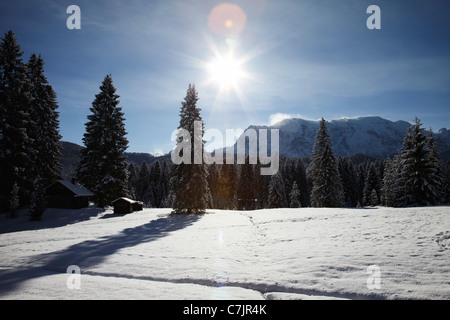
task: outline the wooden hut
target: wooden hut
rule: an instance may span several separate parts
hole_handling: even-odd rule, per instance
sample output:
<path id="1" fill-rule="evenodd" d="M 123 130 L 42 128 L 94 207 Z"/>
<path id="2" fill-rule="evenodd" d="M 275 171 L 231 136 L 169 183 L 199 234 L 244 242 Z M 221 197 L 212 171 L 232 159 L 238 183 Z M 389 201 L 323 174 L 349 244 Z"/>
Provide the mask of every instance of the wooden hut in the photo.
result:
<path id="1" fill-rule="evenodd" d="M 54 183 L 50 185 L 46 188 L 46 192 L 48 199 L 47 207 L 52 208 L 56 208 L 77 209 L 84 208 L 89 206 L 89 200 L 94 197 L 94 194 L 90 191 L 82 187 L 75 184 L 74 181 L 59 180 Z"/>
<path id="2" fill-rule="evenodd" d="M 111 203 L 114 207 L 114 213 L 117 214 L 124 214 L 131 213 L 135 211 L 139 211 L 143 210 L 143 203 L 138 201 L 133 200 L 123 197 L 122 197 L 115 200 Z"/>

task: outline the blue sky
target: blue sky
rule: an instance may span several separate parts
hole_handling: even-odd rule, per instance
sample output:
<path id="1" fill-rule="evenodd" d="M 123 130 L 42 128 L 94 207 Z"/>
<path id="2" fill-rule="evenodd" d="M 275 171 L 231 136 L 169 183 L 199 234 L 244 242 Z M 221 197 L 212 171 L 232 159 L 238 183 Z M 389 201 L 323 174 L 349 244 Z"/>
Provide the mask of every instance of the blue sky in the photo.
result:
<path id="1" fill-rule="evenodd" d="M 130 152 L 167 152 L 172 148 L 171 133 L 178 126 L 180 105 L 189 83 L 196 84 L 200 99 L 198 103 L 207 129 L 214 128 L 219 130 L 245 128 L 252 124 L 259 125 L 292 116 L 314 119 L 324 118 L 330 120 L 345 117 L 376 115 L 392 120 L 412 121 L 417 115 L 425 126 L 437 131 L 443 127 L 450 128 L 450 22 L 448 15 L 450 4 L 448 0 L 369 0 L 253 0 L 227 1 L 239 7 L 239 15 L 225 12 L 223 16 L 211 16 L 214 8 L 224 3 L 216 0 L 162 0 L 158 1 L 78 0 L 17 0 L 0 2 L 0 37 L 10 29 L 14 31 L 27 61 L 32 52 L 41 53 L 46 63 L 46 75 L 58 96 L 62 139 L 81 144 L 89 109 L 105 75 L 111 73 L 126 119 Z M 216 82 L 207 66 L 219 55 L 226 56 L 231 49 L 244 74 L 236 84 L 225 89 Z M 81 30 L 70 30 L 66 27 L 67 7 L 74 4 L 81 8 Z M 367 7 L 373 4 L 381 8 L 381 30 L 370 30 L 366 27 Z M 227 25 L 228 34 L 221 32 L 220 23 Z"/>

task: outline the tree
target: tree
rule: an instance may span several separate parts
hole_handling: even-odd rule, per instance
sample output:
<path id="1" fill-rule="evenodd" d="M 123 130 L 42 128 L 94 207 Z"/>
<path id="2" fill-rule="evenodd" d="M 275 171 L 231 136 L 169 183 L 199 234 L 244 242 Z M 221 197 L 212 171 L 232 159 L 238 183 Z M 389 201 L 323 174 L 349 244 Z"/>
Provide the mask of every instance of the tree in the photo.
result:
<path id="1" fill-rule="evenodd" d="M 404 206 L 413 205 L 417 206 L 434 204 L 439 203 L 439 194 L 440 184 L 437 172 L 439 171 L 434 140 L 430 143 L 430 138 L 424 134 L 420 120 L 416 117 L 413 125 L 408 128 L 403 142 L 403 146 L 398 158 L 400 169 L 397 179 L 400 189 L 397 195 L 396 206 Z"/>
<path id="2" fill-rule="evenodd" d="M 280 170 L 277 173 L 271 176 L 269 184 L 268 201 L 268 208 L 284 208 L 289 207 L 287 200 L 284 182 Z"/>
<path id="3" fill-rule="evenodd" d="M 298 158 L 295 164 L 295 171 L 294 177 L 295 175 L 295 181 L 299 190 L 300 194 L 301 207 L 308 207 L 310 203 L 309 194 L 310 196 L 310 190 L 306 172 L 306 169 L 304 164 L 301 158 Z"/>
<path id="4" fill-rule="evenodd" d="M 31 100 L 30 91 L 30 85 L 26 70 L 26 66 L 23 62 L 22 57 L 23 53 L 20 48 L 14 34 L 10 29 L 5 35 L 0 46 L 0 164 L 0 210 L 8 208 L 8 197 L 16 182 L 19 189 L 21 199 L 27 199 L 32 186 L 32 180 L 28 173 L 32 166 L 33 142 L 27 132 L 32 121 L 29 112 L 29 108 Z"/>
<path id="5" fill-rule="evenodd" d="M 290 199 L 290 207 L 293 208 L 300 208 L 301 206 L 301 194 L 298 188 L 296 181 L 294 181 L 292 187 L 289 197 Z"/>
<path id="6" fill-rule="evenodd" d="M 81 151 L 80 160 L 77 170 L 77 177 L 82 184 L 96 194 L 98 198 L 98 206 L 102 207 L 116 198 L 127 195 L 127 175 L 125 158 L 124 153 L 128 145 L 128 141 L 125 137 L 124 113 L 119 105 L 118 95 L 112 81 L 111 75 L 107 75 L 100 86 L 100 93 L 95 98 L 90 109 L 91 113 L 86 124 L 86 132 L 83 139 L 86 148 Z"/>
<path id="7" fill-rule="evenodd" d="M 380 197 L 380 188 L 381 190 L 378 174 L 374 163 L 370 163 L 369 170 L 366 179 L 363 194 L 363 205 L 371 205 L 373 198 L 373 191 L 374 189 L 378 200 Z"/>
<path id="8" fill-rule="evenodd" d="M 178 127 L 177 144 L 184 145 L 186 142 L 189 146 L 190 156 L 183 153 L 187 150 L 182 149 L 183 156 L 187 156 L 190 161 L 172 165 L 171 185 L 171 189 L 174 193 L 173 208 L 175 213 L 202 213 L 206 210 L 208 194 L 207 173 L 207 165 L 203 162 L 204 144 L 203 138 L 204 130 L 204 126 L 200 113 L 201 109 L 196 106 L 198 99 L 198 94 L 196 90 L 195 85 L 189 84 L 186 95 L 180 110 L 180 122 Z M 200 163 L 195 163 L 197 158 L 201 159 Z M 189 135 L 189 139 L 183 134 L 187 132 Z M 201 128 L 195 127 L 201 124 Z"/>
<path id="9" fill-rule="evenodd" d="M 60 162 L 61 156 L 61 146 L 60 142 L 61 136 L 59 133 L 59 113 L 57 112 L 58 106 L 56 100 L 56 95 L 44 74 L 44 61 L 40 55 L 33 54 L 28 63 L 28 76 L 30 80 L 30 93 L 31 97 L 30 116 L 34 120 L 32 128 L 31 127 L 28 134 L 34 138 L 33 146 L 35 150 L 33 154 L 33 162 L 32 177 L 34 186 L 41 184 L 44 188 L 54 182 L 60 177 L 61 171 L 61 166 Z"/>
<path id="10" fill-rule="evenodd" d="M 30 219 L 35 221 L 39 221 L 46 208 L 47 204 L 47 199 L 46 199 L 44 179 L 38 176 L 35 180 L 33 186 L 33 191 L 31 197 L 31 201 L 29 211 Z"/>
<path id="11" fill-rule="evenodd" d="M 238 205 L 239 209 L 244 208 L 248 210 L 254 210 L 255 208 L 256 191 L 256 187 L 254 183 L 254 173 L 253 166 L 249 162 L 248 156 L 246 156 L 246 160 L 245 164 L 239 165 L 240 169 L 239 179 L 237 187 L 237 193 Z"/>
<path id="12" fill-rule="evenodd" d="M 9 199 L 9 217 L 13 218 L 17 217 L 16 209 L 17 210 L 19 206 L 19 186 L 18 188 L 17 182 L 15 182 L 12 188 Z"/>
<path id="13" fill-rule="evenodd" d="M 312 160 L 309 169 L 311 178 L 313 182 L 313 188 L 311 194 L 311 203 L 313 207 L 341 207 L 343 204 L 343 192 L 341 179 L 338 171 L 336 158 L 332 150 L 332 142 L 327 129 L 325 120 L 323 118 L 320 122 L 320 126 L 317 132 L 314 146 L 311 157 Z"/>

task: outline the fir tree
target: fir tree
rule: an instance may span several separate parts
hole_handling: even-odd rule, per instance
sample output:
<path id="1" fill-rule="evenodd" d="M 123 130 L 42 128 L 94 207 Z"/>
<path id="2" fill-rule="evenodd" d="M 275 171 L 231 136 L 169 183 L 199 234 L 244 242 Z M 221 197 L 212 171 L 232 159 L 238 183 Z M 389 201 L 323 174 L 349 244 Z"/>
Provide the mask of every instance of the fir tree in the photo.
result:
<path id="1" fill-rule="evenodd" d="M 45 187 L 56 181 L 60 177 L 61 169 L 60 158 L 61 160 L 61 151 L 58 114 L 57 110 L 58 106 L 56 100 L 56 95 L 44 74 L 44 62 L 41 56 L 37 56 L 33 54 L 28 63 L 28 76 L 30 80 L 30 92 L 32 100 L 30 111 L 30 116 L 34 121 L 34 125 L 29 131 L 30 136 L 34 138 L 33 170 L 31 170 L 33 181 L 37 179 L 41 185 Z"/>
<path id="2" fill-rule="evenodd" d="M 217 169 L 217 165 L 214 163 L 208 166 L 208 175 L 207 179 L 208 183 L 208 187 L 210 191 L 210 196 L 211 198 L 209 206 L 211 208 L 216 208 L 218 201 L 218 197 L 219 177 L 219 173 Z"/>
<path id="3" fill-rule="evenodd" d="M 136 199 L 136 185 L 138 176 L 137 175 L 136 168 L 133 162 L 130 162 L 127 167 L 127 177 L 128 175 L 127 184 L 128 182 L 127 188 L 129 196 L 133 199 Z"/>
<path id="4" fill-rule="evenodd" d="M 372 201 L 373 196 L 372 191 L 375 190 L 378 199 L 380 198 L 379 193 L 380 195 L 380 184 L 379 179 L 375 165 L 374 163 L 370 163 L 369 169 L 365 183 L 365 185 L 363 193 L 363 205 L 370 205 Z"/>
<path id="5" fill-rule="evenodd" d="M 444 186 L 444 176 L 443 178 L 444 167 L 440 155 L 432 130 L 430 129 L 427 139 L 428 162 L 424 170 L 427 177 L 427 182 L 429 186 L 427 195 L 425 195 L 426 201 L 432 205 L 436 205 L 442 203 L 444 199 L 445 195 Z"/>
<path id="6" fill-rule="evenodd" d="M 175 213 L 204 213 L 207 205 L 208 190 L 207 179 L 207 167 L 203 161 L 204 143 L 203 139 L 204 127 L 200 113 L 201 109 L 196 106 L 198 99 L 198 94 L 194 85 L 189 84 L 186 96 L 182 104 L 180 111 L 180 123 L 178 129 L 182 129 L 187 130 L 191 138 L 189 142 L 191 147 L 190 163 L 172 164 L 171 189 L 174 193 L 173 209 Z M 197 159 L 200 156 L 202 164 L 195 164 L 196 152 L 202 153 L 197 155 Z M 177 138 L 177 143 L 183 143 L 183 137 L 179 134 Z M 201 123 L 201 130 L 194 130 L 196 123 Z M 194 131 L 200 131 L 201 135 L 196 135 Z M 193 146 L 200 145 L 200 150 Z"/>
<path id="7" fill-rule="evenodd" d="M 127 178 L 126 165 L 124 153 L 127 148 L 128 141 L 125 137 L 126 134 L 124 122 L 124 114 L 119 106 L 119 97 L 116 93 L 116 89 L 113 85 L 111 75 L 107 75 L 102 83 L 100 87 L 100 92 L 95 98 L 90 109 L 91 113 L 86 124 L 86 132 L 83 139 L 86 148 L 81 151 L 80 162 L 77 169 L 77 177 L 82 184 L 96 194 L 98 198 L 98 204 L 101 208 L 116 198 L 127 195 L 126 187 L 127 185 Z"/>
<path id="8" fill-rule="evenodd" d="M 289 197 L 290 199 L 290 207 L 293 208 L 300 208 L 301 206 L 301 194 L 298 188 L 296 181 L 294 181 Z"/>
<path id="9" fill-rule="evenodd" d="M 45 184 L 44 179 L 38 176 L 34 181 L 33 190 L 31 197 L 31 201 L 29 211 L 30 219 L 35 221 L 39 221 L 46 208 L 47 202 L 45 191 Z"/>
<path id="10" fill-rule="evenodd" d="M 310 176 L 313 182 L 313 188 L 311 194 L 311 203 L 313 207 L 341 207 L 343 204 L 343 195 L 342 184 L 337 165 L 336 158 L 332 150 L 332 146 L 331 139 L 328 133 L 325 120 L 322 118 L 316 137 L 316 139 L 311 157 L 312 161 L 310 165 Z"/>
<path id="11" fill-rule="evenodd" d="M 370 206 L 374 207 L 378 205 L 379 203 L 378 197 L 377 193 L 375 189 L 372 189 L 370 197 Z"/>
<path id="12" fill-rule="evenodd" d="M 429 144 L 429 140 L 422 130 L 420 121 L 416 116 L 415 123 L 409 127 L 405 136 L 403 146 L 399 156 L 399 165 L 401 169 L 398 176 L 397 181 L 399 189 L 396 195 L 396 206 L 403 206 L 414 205 L 418 206 L 439 203 L 438 189 L 440 186 L 436 173 L 438 169 L 436 167 L 437 165 L 432 156 L 433 151 Z"/>
<path id="13" fill-rule="evenodd" d="M 145 160 L 140 167 L 139 171 L 137 175 L 135 187 L 136 197 L 137 201 L 142 201 L 146 207 L 150 207 L 153 200 L 152 198 L 150 182 L 150 170 Z"/>
<path id="14" fill-rule="evenodd" d="M 295 175 L 295 181 L 297 184 L 300 194 L 301 207 L 308 207 L 310 203 L 309 194 L 310 196 L 310 190 L 306 172 L 306 169 L 304 164 L 301 158 L 298 158 L 295 164 L 295 171 L 294 177 Z"/>
<path id="15" fill-rule="evenodd" d="M 269 184 L 268 199 L 268 208 L 284 208 L 289 207 L 287 200 L 285 187 L 284 183 L 283 178 L 279 170 L 277 173 L 271 176 Z"/>
<path id="16" fill-rule="evenodd" d="M 30 84 L 27 76 L 26 67 L 22 59 L 23 54 L 12 31 L 8 31 L 0 44 L 0 162 L 0 210 L 8 208 L 8 196 L 16 182 L 21 192 L 20 198 L 25 199 L 29 197 L 29 193 L 32 187 L 32 178 L 27 174 L 32 166 L 33 153 L 32 140 L 28 134 L 27 131 L 32 123 L 29 112 L 29 108 L 31 100 L 30 91 Z"/>
<path id="17" fill-rule="evenodd" d="M 254 179 L 254 173 L 253 166 L 249 163 L 249 159 L 247 155 L 245 164 L 240 164 L 240 170 L 239 181 L 237 187 L 237 196 L 239 208 L 240 209 L 244 208 L 248 210 L 255 210 L 255 196 L 256 198 Z"/>
<path id="18" fill-rule="evenodd" d="M 19 207 L 19 188 L 17 182 L 15 182 L 12 188 L 9 199 L 9 217 L 13 218 L 17 217 L 17 215 L 16 211 Z"/>

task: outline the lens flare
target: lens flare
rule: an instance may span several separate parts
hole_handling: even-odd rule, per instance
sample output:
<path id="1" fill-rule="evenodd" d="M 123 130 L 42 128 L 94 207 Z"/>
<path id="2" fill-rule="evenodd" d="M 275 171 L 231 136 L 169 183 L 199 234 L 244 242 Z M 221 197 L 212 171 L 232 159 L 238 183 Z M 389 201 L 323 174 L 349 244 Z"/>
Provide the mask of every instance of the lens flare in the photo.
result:
<path id="1" fill-rule="evenodd" d="M 227 37 L 234 36 L 241 34 L 245 27 L 247 19 L 245 12 L 237 5 L 228 3 L 224 3 L 214 7 L 211 11 L 208 18 L 208 25 L 211 31 L 216 34 Z"/>

